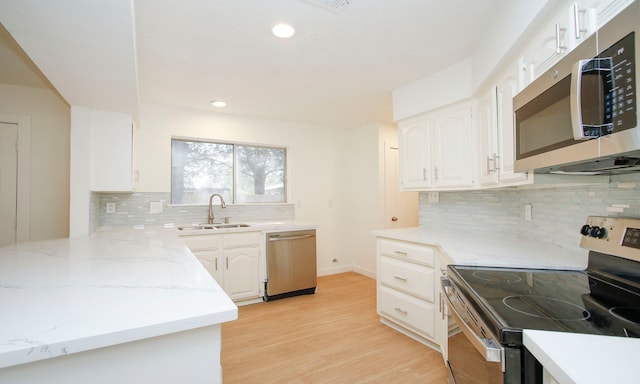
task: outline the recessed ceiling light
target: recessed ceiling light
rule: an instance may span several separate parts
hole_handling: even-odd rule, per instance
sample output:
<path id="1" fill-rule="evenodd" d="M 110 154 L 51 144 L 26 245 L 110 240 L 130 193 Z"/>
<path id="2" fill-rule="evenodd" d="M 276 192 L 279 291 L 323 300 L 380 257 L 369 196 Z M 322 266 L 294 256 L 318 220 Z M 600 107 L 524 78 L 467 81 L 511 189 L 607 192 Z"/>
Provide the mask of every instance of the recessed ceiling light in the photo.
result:
<path id="1" fill-rule="evenodd" d="M 272 31 L 274 35 L 280 38 L 289 38 L 293 36 L 295 32 L 292 26 L 283 23 L 275 25 L 272 29 Z"/>
<path id="2" fill-rule="evenodd" d="M 228 104 L 226 102 L 217 100 L 219 101 L 212 101 L 211 104 L 212 106 L 217 107 L 224 107 Z"/>

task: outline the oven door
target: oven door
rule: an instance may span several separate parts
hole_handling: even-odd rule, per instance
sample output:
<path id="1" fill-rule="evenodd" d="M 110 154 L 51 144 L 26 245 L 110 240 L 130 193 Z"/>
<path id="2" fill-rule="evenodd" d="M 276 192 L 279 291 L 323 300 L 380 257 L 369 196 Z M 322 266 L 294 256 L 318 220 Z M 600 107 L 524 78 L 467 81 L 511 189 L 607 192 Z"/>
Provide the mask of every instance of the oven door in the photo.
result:
<path id="1" fill-rule="evenodd" d="M 542 367 L 526 349 L 520 346 L 504 346 L 500 345 L 480 316 L 471 305 L 471 299 L 459 289 L 449 275 L 443 275 L 441 281 L 451 315 L 460 329 L 459 333 L 450 333 L 448 340 L 448 365 L 451 384 L 542 384 Z"/>
<path id="2" fill-rule="evenodd" d="M 494 346 L 490 345 L 484 340 L 478 337 L 461 318 L 455 306 L 451 304 L 451 299 L 447 295 L 450 306 L 451 314 L 461 331 L 457 333 L 450 335 L 448 339 L 448 364 L 450 380 L 450 384 L 500 384 L 504 383 L 504 377 L 501 359 L 502 351 Z M 498 361 L 488 361 L 491 360 L 496 360 L 496 354 Z"/>

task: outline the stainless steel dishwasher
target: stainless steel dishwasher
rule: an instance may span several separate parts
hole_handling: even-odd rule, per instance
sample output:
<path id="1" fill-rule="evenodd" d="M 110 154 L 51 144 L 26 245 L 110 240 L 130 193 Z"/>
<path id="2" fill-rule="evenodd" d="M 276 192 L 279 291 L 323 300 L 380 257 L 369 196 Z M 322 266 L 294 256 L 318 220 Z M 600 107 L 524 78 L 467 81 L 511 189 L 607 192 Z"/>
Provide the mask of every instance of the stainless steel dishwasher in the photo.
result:
<path id="1" fill-rule="evenodd" d="M 262 300 L 266 301 L 299 295 L 315 293 L 317 282 L 316 247 L 316 230 L 301 230 L 266 233 L 266 251 L 267 275 L 265 281 L 265 292 Z"/>

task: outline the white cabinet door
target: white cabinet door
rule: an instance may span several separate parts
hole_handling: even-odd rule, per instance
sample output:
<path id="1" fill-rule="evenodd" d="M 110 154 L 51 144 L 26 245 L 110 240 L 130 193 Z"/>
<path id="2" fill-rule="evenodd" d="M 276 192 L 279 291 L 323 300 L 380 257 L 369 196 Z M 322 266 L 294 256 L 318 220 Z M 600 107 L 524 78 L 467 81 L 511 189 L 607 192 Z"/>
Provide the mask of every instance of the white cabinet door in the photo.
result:
<path id="1" fill-rule="evenodd" d="M 478 99 L 478 103 L 476 123 L 478 127 L 479 137 L 479 183 L 484 186 L 489 185 L 496 185 L 499 181 L 498 165 L 499 158 L 498 131 L 497 110 L 498 112 L 497 101 L 497 87 L 493 87 Z"/>
<path id="2" fill-rule="evenodd" d="M 567 3 L 565 7 L 561 8 L 537 34 L 528 46 L 525 55 L 529 67 L 528 72 L 530 76 L 528 83 L 552 67 L 561 58 L 578 46 L 589 36 L 595 32 L 597 27 L 598 10 L 593 6 L 608 7 L 601 3 L 623 2 L 619 0 L 584 0 Z M 598 6 L 592 3 L 599 3 Z"/>
<path id="3" fill-rule="evenodd" d="M 474 139 L 472 135 L 472 102 L 466 101 L 430 113 L 417 118 L 399 123 L 399 146 L 401 185 L 401 190 L 432 190 L 463 189 L 473 186 L 473 158 L 472 143 Z"/>
<path id="4" fill-rule="evenodd" d="M 126 114 L 100 111 L 93 110 L 91 116 L 91 191 L 120 192 L 129 192 L 133 190 L 132 175 L 133 125 L 132 117 Z"/>
<path id="5" fill-rule="evenodd" d="M 477 116 L 476 123 L 478 127 L 479 139 L 479 183 L 483 186 L 509 186 L 529 183 L 533 181 L 533 175 L 526 173 L 514 173 L 515 151 L 513 106 L 513 97 L 519 88 L 519 62 L 515 62 L 507 67 L 498 80 L 498 84 L 485 92 L 478 100 Z"/>
<path id="6" fill-rule="evenodd" d="M 530 74 L 532 77 L 529 82 L 536 78 L 546 71 L 570 50 L 571 16 L 569 10 L 563 9 L 542 28 L 536 35 L 526 50 L 526 54 L 530 68 Z"/>
<path id="7" fill-rule="evenodd" d="M 633 2 L 635 0 L 582 0 L 579 2 L 582 9 L 586 10 L 586 14 L 589 19 L 589 27 L 592 29 L 601 27 Z"/>
<path id="8" fill-rule="evenodd" d="M 260 232 L 243 232 L 237 233 L 185 236 L 180 237 L 232 300 L 240 300 L 260 297 L 262 280 L 260 271 L 261 261 L 261 249 L 259 245 L 261 237 Z"/>
<path id="9" fill-rule="evenodd" d="M 514 121 L 513 96 L 518 92 L 519 82 L 518 64 L 514 63 L 512 66 L 508 67 L 499 80 L 496 89 L 497 124 L 496 125 L 498 136 L 498 156 L 495 162 L 500 183 L 506 185 L 530 183 L 533 182 L 533 174 L 527 172 L 519 173 L 515 173 L 514 169 L 515 159 L 515 138 Z"/>
<path id="10" fill-rule="evenodd" d="M 439 276 L 436 280 L 436 288 L 438 311 L 436 314 L 435 323 L 435 340 L 439 343 L 441 352 L 446 366 L 448 357 L 448 340 L 450 324 L 455 321 L 450 318 L 447 308 L 446 297 L 441 282 L 440 277 L 446 273 L 446 268 L 449 263 L 447 258 L 438 250 L 436 258 L 436 272 Z"/>
<path id="11" fill-rule="evenodd" d="M 399 147 L 400 169 L 400 186 L 402 190 L 419 190 L 428 189 L 432 187 L 431 167 L 431 130 L 430 121 L 427 117 L 404 124 L 402 122 L 399 127 Z"/>
<path id="12" fill-rule="evenodd" d="M 204 249 L 206 250 L 202 250 L 192 251 L 197 258 L 213 278 L 217 281 L 220 286 L 224 285 L 223 278 L 220 272 L 220 262 L 222 254 L 220 250 Z"/>
<path id="13" fill-rule="evenodd" d="M 260 296 L 260 289 L 259 262 L 260 250 L 256 247 L 248 247 L 224 251 L 224 291 L 234 300 L 251 298 Z"/>
<path id="14" fill-rule="evenodd" d="M 433 186 L 437 189 L 443 189 L 469 187 L 473 186 L 473 166 L 475 159 L 471 144 L 474 139 L 472 135 L 472 103 L 464 102 L 437 112 L 433 114 L 434 133 Z"/>

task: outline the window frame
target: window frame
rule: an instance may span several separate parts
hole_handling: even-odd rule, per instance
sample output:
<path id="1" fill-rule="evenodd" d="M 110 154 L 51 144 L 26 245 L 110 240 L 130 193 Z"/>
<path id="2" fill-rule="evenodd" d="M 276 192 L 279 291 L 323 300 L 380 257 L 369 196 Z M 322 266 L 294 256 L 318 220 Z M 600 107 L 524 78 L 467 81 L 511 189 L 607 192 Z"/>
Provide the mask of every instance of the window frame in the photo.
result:
<path id="1" fill-rule="evenodd" d="M 173 165 L 174 163 L 172 146 L 174 141 L 205 143 L 225 145 L 230 145 L 233 147 L 232 152 L 232 202 L 225 202 L 229 205 L 269 205 L 288 204 L 289 192 L 289 150 L 288 146 L 283 146 L 243 142 L 191 137 L 179 136 L 172 136 L 170 143 L 170 198 L 172 206 L 193 206 L 208 205 L 208 202 L 196 203 L 175 203 L 173 200 Z M 258 148 L 270 148 L 284 151 L 283 192 L 283 200 L 276 202 L 237 202 L 237 197 L 236 152 L 237 146 L 242 146 Z"/>

